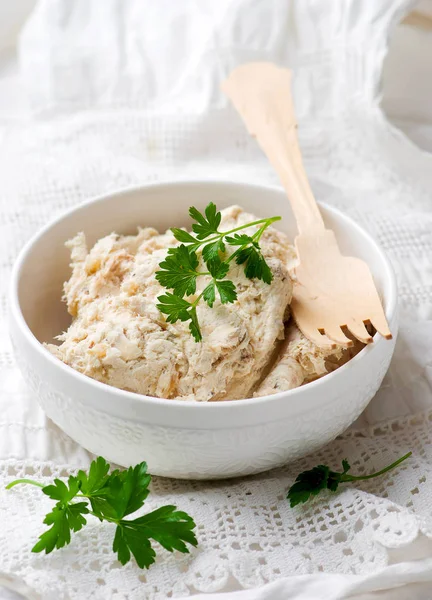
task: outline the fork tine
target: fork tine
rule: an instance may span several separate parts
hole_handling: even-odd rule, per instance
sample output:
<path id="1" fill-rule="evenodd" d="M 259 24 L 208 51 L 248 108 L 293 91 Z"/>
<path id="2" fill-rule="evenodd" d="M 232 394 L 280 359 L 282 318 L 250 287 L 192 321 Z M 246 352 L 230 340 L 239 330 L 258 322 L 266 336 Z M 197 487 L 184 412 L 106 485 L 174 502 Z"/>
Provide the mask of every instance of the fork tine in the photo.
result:
<path id="1" fill-rule="evenodd" d="M 388 339 L 392 339 L 392 335 L 390 331 L 383 311 L 382 310 L 376 311 L 374 315 L 370 317 L 370 321 L 374 327 L 384 338 Z"/>
<path id="2" fill-rule="evenodd" d="M 307 338 L 312 342 L 319 347 L 324 348 L 335 349 L 337 346 L 334 341 L 330 339 L 326 336 L 321 333 L 317 328 L 315 328 L 308 323 L 306 327 L 302 322 L 301 326 L 297 321 L 297 325 L 302 333 Z"/>
<path id="3" fill-rule="evenodd" d="M 343 332 L 341 328 L 337 325 L 334 325 L 330 328 L 325 329 L 326 336 L 340 345 L 344 347 L 349 347 L 353 346 L 353 341 L 348 338 Z"/>
<path id="4" fill-rule="evenodd" d="M 359 321 L 355 319 L 353 319 L 347 322 L 347 326 L 349 330 L 357 339 L 365 344 L 369 344 L 369 343 L 373 342 L 373 338 L 368 332 L 363 322 Z"/>

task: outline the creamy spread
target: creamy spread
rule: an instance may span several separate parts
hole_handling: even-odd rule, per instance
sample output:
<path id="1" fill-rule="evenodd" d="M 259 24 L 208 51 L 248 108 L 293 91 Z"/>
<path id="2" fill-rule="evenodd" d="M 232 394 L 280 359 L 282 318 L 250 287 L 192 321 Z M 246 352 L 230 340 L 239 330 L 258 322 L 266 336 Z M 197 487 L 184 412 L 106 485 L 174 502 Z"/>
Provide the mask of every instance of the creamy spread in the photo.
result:
<path id="1" fill-rule="evenodd" d="M 91 249 L 87 248 L 85 236 L 82 232 L 66 243 L 71 251 L 72 278 L 64 284 L 64 300 L 73 319 L 69 329 L 59 336 L 60 345 L 48 344 L 47 348 L 62 361 L 84 374 L 104 383 L 141 394 L 163 398 L 199 401 L 238 399 L 275 393 L 297 387 L 334 369 L 344 357 L 342 350 L 324 351 L 307 340 L 289 319 L 289 306 L 292 295 L 292 283 L 289 272 L 295 258 L 295 252 L 286 235 L 270 226 L 260 240 L 262 252 L 273 274 L 273 280 L 270 285 L 258 280 L 246 279 L 242 266 L 231 263 L 229 277 L 235 284 L 238 296 L 235 303 L 222 305 L 217 299 L 212 309 L 202 301 L 197 310 L 203 338 L 201 343 L 195 343 L 185 322 L 168 323 L 156 307 L 157 297 L 168 291 L 157 282 L 155 275 L 169 248 L 179 244 L 170 231 L 162 234 L 151 228 L 139 229 L 137 235 L 121 236 L 113 233 L 99 240 Z M 237 205 L 222 211 L 220 230 L 224 231 L 257 220 L 254 216 L 245 212 Z M 198 280 L 197 295 L 208 282 L 201 276 Z M 249 227 L 243 231 L 252 234 L 257 227 Z"/>

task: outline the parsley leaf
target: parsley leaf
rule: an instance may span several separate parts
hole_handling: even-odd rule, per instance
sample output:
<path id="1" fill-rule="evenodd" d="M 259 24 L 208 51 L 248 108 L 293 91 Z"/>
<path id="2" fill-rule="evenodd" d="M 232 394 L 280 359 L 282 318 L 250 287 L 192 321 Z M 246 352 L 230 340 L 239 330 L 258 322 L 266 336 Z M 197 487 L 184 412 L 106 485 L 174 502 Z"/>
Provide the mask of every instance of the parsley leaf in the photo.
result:
<path id="1" fill-rule="evenodd" d="M 218 230 L 221 220 L 221 213 L 217 211 L 216 207 L 214 203 L 209 203 L 205 210 L 205 216 L 194 207 L 189 208 L 189 215 L 198 223 L 193 224 L 192 227 L 193 232 L 196 233 L 199 240 L 203 240 L 210 235 L 219 233 Z"/>
<path id="2" fill-rule="evenodd" d="M 67 502 L 73 498 L 77 493 L 79 489 L 79 482 L 77 478 L 71 475 L 68 480 L 67 486 L 63 481 L 56 478 L 53 485 L 46 486 L 42 489 L 43 493 L 52 499 L 60 501 Z"/>
<path id="3" fill-rule="evenodd" d="M 330 471 L 329 467 L 323 465 L 319 465 L 310 470 L 300 473 L 297 477 L 295 482 L 288 491 L 288 498 L 290 501 L 290 506 L 293 507 L 300 503 L 306 502 L 310 497 L 318 494 L 322 490 L 327 488 L 327 483 Z"/>
<path id="4" fill-rule="evenodd" d="M 76 532 L 80 530 L 87 522 L 83 515 L 89 513 L 86 502 L 82 502 L 70 504 L 58 502 L 50 513 L 47 514 L 43 522 L 52 527 L 39 536 L 39 540 L 32 549 L 32 552 L 38 553 L 43 551 L 47 554 L 51 552 L 56 548 L 58 549 L 70 543 L 71 539 L 70 531 Z"/>
<path id="5" fill-rule="evenodd" d="M 221 238 L 213 242 L 204 246 L 203 249 L 202 254 L 204 262 L 209 263 L 207 262 L 213 259 L 219 258 L 219 251 L 225 252 L 225 244 Z"/>
<path id="6" fill-rule="evenodd" d="M 150 538 L 159 543 L 167 550 L 171 552 L 177 550 L 183 553 L 189 552 L 185 542 L 193 546 L 197 546 L 197 541 L 193 531 L 195 524 L 191 517 L 185 513 L 177 510 L 175 506 L 168 505 L 160 508 L 148 514 L 131 521 L 121 521 L 117 527 L 113 546 L 113 550 L 117 552 L 119 560 L 124 564 L 128 562 L 131 552 L 140 568 L 147 568 L 154 562 L 156 554 L 151 546 Z"/>
<path id="7" fill-rule="evenodd" d="M 109 465 L 103 457 L 99 457 L 91 463 L 88 474 L 81 470 L 78 471 L 77 478 L 79 482 L 79 486 L 83 494 L 88 496 L 100 489 L 104 486 L 108 478 Z"/>
<path id="8" fill-rule="evenodd" d="M 190 243 L 195 244 L 196 240 L 190 233 L 182 229 L 178 228 L 171 228 L 171 230 L 175 238 L 179 241 L 183 243 Z"/>
<path id="9" fill-rule="evenodd" d="M 188 309 L 192 308 L 192 304 L 185 300 L 171 293 L 166 294 L 158 297 L 159 304 L 156 305 L 159 311 L 167 315 L 167 321 L 174 324 L 177 320 L 186 321 L 190 318 L 188 313 Z"/>
<path id="10" fill-rule="evenodd" d="M 203 292 L 203 299 L 206 301 L 210 308 L 212 308 L 215 301 L 216 296 L 215 291 L 215 282 L 213 279 L 206 287 Z"/>
<path id="11" fill-rule="evenodd" d="M 212 309 L 216 296 L 216 287 L 219 294 L 220 300 L 222 304 L 233 303 L 237 299 L 237 295 L 234 283 L 232 281 L 226 280 L 221 281 L 217 280 L 212 280 L 206 287 L 203 292 L 203 298 Z"/>
<path id="12" fill-rule="evenodd" d="M 342 462 L 343 474 L 347 473 L 350 469 L 351 467 L 347 459 L 343 459 Z"/>
<path id="13" fill-rule="evenodd" d="M 240 246 L 248 244 L 257 244 L 252 237 L 249 236 L 245 234 L 237 234 L 237 233 L 233 236 L 226 236 L 225 240 L 229 245 L 236 246 Z"/>
<path id="14" fill-rule="evenodd" d="M 252 279 L 256 278 L 263 281 L 269 285 L 273 279 L 273 275 L 263 256 L 255 244 L 239 250 L 236 256 L 236 262 L 238 265 L 245 263 L 245 274 L 247 278 Z"/>
<path id="15" fill-rule="evenodd" d="M 116 478 L 119 483 L 116 487 L 114 492 L 109 497 L 109 502 L 116 507 L 118 517 L 122 518 L 137 511 L 144 503 L 150 492 L 148 488 L 152 477 L 147 473 L 147 466 L 146 462 L 141 462 L 134 467 L 130 467 L 126 470 L 121 471 L 116 474 Z"/>
<path id="16" fill-rule="evenodd" d="M 167 550 L 171 552 L 177 550 L 183 553 L 187 553 L 188 549 L 184 542 L 194 546 L 197 544 L 193 531 L 195 524 L 191 517 L 186 513 L 182 511 L 178 511 L 176 507 L 172 505 L 166 505 L 132 521 L 141 531 L 160 544 Z"/>
<path id="17" fill-rule="evenodd" d="M 148 485 L 149 485 L 151 478 L 147 473 L 147 464 L 144 462 L 123 471 L 115 470 L 108 476 L 102 486 L 85 494 L 90 500 L 93 510 L 106 517 L 119 519 L 137 511 L 143 504 L 149 493 Z"/>
<path id="18" fill-rule="evenodd" d="M 356 476 L 348 474 L 351 467 L 346 458 L 342 462 L 342 472 L 338 472 L 332 471 L 327 465 L 318 465 L 309 470 L 300 473 L 297 477 L 294 484 L 290 488 L 287 495 L 291 508 L 307 501 L 312 497 L 317 495 L 323 490 L 327 489 L 335 493 L 341 483 L 371 479 L 380 476 L 389 471 L 395 468 L 401 463 L 411 456 L 411 451 L 399 459 L 383 469 L 377 472 L 368 475 Z"/>
<path id="19" fill-rule="evenodd" d="M 126 527 L 119 523 L 116 529 L 113 545 L 113 550 L 117 555 L 119 561 L 123 566 L 130 561 L 131 552 L 140 568 L 149 568 L 155 561 L 156 554 L 150 543 L 149 539 L 143 539 L 139 532 L 133 527 Z"/>
<path id="20" fill-rule="evenodd" d="M 219 293 L 221 303 L 224 304 L 229 303 L 233 303 L 237 298 L 237 294 L 235 286 L 233 282 L 229 280 L 224 280 L 222 281 L 216 281 L 215 283 Z"/>
<path id="21" fill-rule="evenodd" d="M 33 552 L 43 552 L 49 553 L 55 548 L 60 548 L 70 543 L 71 538 L 70 531 L 78 531 L 86 524 L 86 520 L 83 515 L 89 513 L 86 502 L 69 503 L 77 494 L 79 490 L 79 481 L 75 476 L 70 476 L 66 485 L 62 480 L 54 479 L 54 484 L 42 487 L 42 492 L 50 498 L 57 501 L 52 511 L 45 516 L 44 523 L 52 527 L 42 534 L 33 549 Z"/>
<path id="22" fill-rule="evenodd" d="M 229 268 L 229 264 L 226 262 L 222 262 L 219 257 L 213 259 L 208 261 L 207 266 L 213 279 L 206 287 L 203 292 L 203 297 L 209 306 L 213 307 L 216 295 L 216 287 L 218 291 L 220 298 L 222 304 L 232 303 L 237 299 L 237 295 L 234 283 L 229 280 L 220 281 L 227 275 Z"/>
<path id="23" fill-rule="evenodd" d="M 174 294 L 168 293 L 158 297 L 159 303 L 157 307 L 159 311 L 167 315 L 166 320 L 170 323 L 174 323 L 179 320 L 184 322 L 190 320 L 189 329 L 196 342 L 201 341 L 202 337 L 196 311 L 194 304 L 190 303 Z"/>
<path id="24" fill-rule="evenodd" d="M 196 311 L 196 307 L 192 307 L 189 311 L 188 314 L 191 321 L 189 324 L 189 329 L 196 342 L 198 342 L 202 340 L 202 336 L 200 328 Z"/>
<path id="25" fill-rule="evenodd" d="M 159 264 L 161 270 L 157 271 L 155 276 L 157 280 L 162 286 L 173 290 L 176 295 L 182 298 L 185 295 L 193 295 L 196 290 L 197 267 L 199 263 L 195 251 L 188 249 L 183 243 L 179 246 L 168 250 L 168 254 L 164 261 Z"/>
<path id="26" fill-rule="evenodd" d="M 223 279 L 227 275 L 229 268 L 229 264 L 226 262 L 222 262 L 218 256 L 208 261 L 207 266 L 210 273 L 214 279 Z"/>
<path id="27" fill-rule="evenodd" d="M 66 483 L 59 479 L 55 479 L 52 485 L 45 486 L 33 480 L 23 479 L 13 481 L 6 487 L 9 489 L 20 483 L 32 484 L 42 488 L 42 492 L 57 502 L 51 511 L 46 516 L 43 522 L 51 527 L 40 536 L 32 551 L 49 553 L 70 543 L 71 533 L 80 531 L 87 522 L 85 515 L 94 515 L 101 521 L 107 521 L 116 525 L 113 543 L 113 550 L 122 564 L 126 564 L 133 555 L 140 568 L 147 568 L 155 562 L 156 553 L 151 544 L 150 539 L 158 542 L 168 551 L 190 552 L 186 544 L 197 546 L 197 540 L 194 533 L 195 523 L 189 515 L 170 505 L 164 506 L 134 520 L 123 519 L 142 507 L 149 493 L 148 487 L 151 477 L 147 473 L 147 466 L 144 462 L 123 471 L 115 470 L 109 473 L 110 466 L 101 456 L 91 463 L 88 473 L 80 470 L 76 476 L 70 476 Z M 79 502 L 70 502 L 75 498 L 84 500 Z M 90 500 L 92 512 L 87 507 Z"/>

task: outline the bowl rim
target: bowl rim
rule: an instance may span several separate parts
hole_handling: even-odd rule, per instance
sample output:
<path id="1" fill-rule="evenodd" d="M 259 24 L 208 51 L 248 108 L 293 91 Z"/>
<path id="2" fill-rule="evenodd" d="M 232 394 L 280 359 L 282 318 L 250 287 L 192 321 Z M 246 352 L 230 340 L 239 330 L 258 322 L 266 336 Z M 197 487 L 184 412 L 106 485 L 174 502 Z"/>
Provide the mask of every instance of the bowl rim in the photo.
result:
<path id="1" fill-rule="evenodd" d="M 51 363 L 53 367 L 62 370 L 67 377 L 72 377 L 82 384 L 88 385 L 98 391 L 122 398 L 133 405 L 142 409 L 146 406 L 174 407 L 181 410 L 199 410 L 216 411 L 220 414 L 224 410 L 238 410 L 239 405 L 245 408 L 262 404 L 277 403 L 288 394 L 292 397 L 306 395 L 318 386 L 329 385 L 344 372 L 354 369 L 356 364 L 380 344 L 389 342 L 377 333 L 374 342 L 361 350 L 357 355 L 342 366 L 325 376 L 300 387 L 270 395 L 238 400 L 228 400 L 217 402 L 187 401 L 176 399 L 167 399 L 139 394 L 135 392 L 120 389 L 98 381 L 77 371 L 54 356 L 35 336 L 28 325 L 21 310 L 18 294 L 20 275 L 24 264 L 33 247 L 45 234 L 59 223 L 89 205 L 101 203 L 110 199 L 153 189 L 199 186 L 209 186 L 223 188 L 248 188 L 256 191 L 285 193 L 282 186 L 262 183 L 251 183 L 234 180 L 222 180 L 210 179 L 179 179 L 128 186 L 119 190 L 90 198 L 64 211 L 45 225 L 28 240 L 19 253 L 13 266 L 9 288 L 9 304 L 10 318 L 14 319 L 21 332 L 36 352 L 42 353 L 44 359 Z M 387 320 L 392 322 L 397 313 L 397 285 L 394 270 L 384 251 L 370 234 L 342 211 L 318 200 L 319 206 L 336 215 L 344 222 L 348 222 L 351 227 L 359 231 L 380 256 L 385 267 L 385 275 L 389 282 L 389 291 L 385 309 Z M 94 402 L 95 408 L 98 402 Z"/>

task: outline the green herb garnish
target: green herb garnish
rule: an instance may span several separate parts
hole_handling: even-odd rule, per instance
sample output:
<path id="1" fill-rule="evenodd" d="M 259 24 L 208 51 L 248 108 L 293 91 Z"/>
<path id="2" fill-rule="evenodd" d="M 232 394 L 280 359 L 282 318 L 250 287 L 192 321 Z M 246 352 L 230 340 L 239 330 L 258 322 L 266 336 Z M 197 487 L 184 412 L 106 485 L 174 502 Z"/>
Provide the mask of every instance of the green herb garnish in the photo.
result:
<path id="1" fill-rule="evenodd" d="M 158 297 L 159 303 L 157 307 L 163 314 L 167 315 L 166 319 L 170 324 L 179 321 L 190 321 L 189 328 L 196 342 L 200 341 L 202 336 L 196 312 L 196 308 L 202 298 L 211 308 L 218 297 L 222 304 L 235 302 L 237 295 L 234 283 L 227 278 L 230 262 L 234 260 L 240 265 L 244 265 L 245 274 L 248 279 L 259 279 L 268 284 L 272 283 L 273 275 L 261 252 L 259 241 L 266 228 L 282 217 L 275 217 L 257 220 L 224 232 L 220 232 L 221 214 L 212 202 L 206 207 L 204 215 L 194 207 L 190 207 L 189 214 L 196 221 L 192 226 L 192 231 L 195 235 L 178 228 L 171 228 L 175 238 L 182 243 L 177 247 L 169 249 L 166 258 L 159 265 L 160 269 L 156 274 L 157 281 L 172 292 Z M 198 277 L 207 277 L 210 281 L 201 293 L 191 301 L 186 300 L 184 296 L 194 296 L 196 292 L 196 282 Z M 239 230 L 258 225 L 262 226 L 253 235 L 237 234 Z M 199 261 L 196 252 L 201 246 L 203 261 L 207 270 L 198 271 Z M 230 256 L 226 257 L 226 245 L 238 247 Z"/>
<path id="2" fill-rule="evenodd" d="M 368 475 L 354 476 L 347 473 L 351 468 L 346 458 L 342 462 L 342 472 L 337 472 L 331 471 L 329 467 L 325 465 L 319 465 L 298 475 L 294 483 L 289 490 L 287 496 L 291 507 L 307 501 L 312 497 L 317 495 L 323 490 L 327 489 L 335 493 L 338 488 L 339 484 L 349 482 L 371 479 L 380 476 L 396 467 L 411 456 L 412 452 L 408 453 L 380 471 Z"/>
<path id="3" fill-rule="evenodd" d="M 42 492 L 56 502 L 52 511 L 45 516 L 44 523 L 51 527 L 41 535 L 32 552 L 43 552 L 47 554 L 70 543 L 71 539 L 71 532 L 79 532 L 87 523 L 88 515 L 93 515 L 101 521 L 107 521 L 116 525 L 113 543 L 113 549 L 122 565 L 128 563 L 132 554 L 140 568 L 147 568 L 155 562 L 156 553 L 151 544 L 152 539 L 169 551 L 189 552 L 186 544 L 197 546 L 197 540 L 193 531 L 195 524 L 192 518 L 187 514 L 170 505 L 164 506 L 136 519 L 124 519 L 142 507 L 149 493 L 148 487 L 151 479 L 145 461 L 124 471 L 116 470 L 109 473 L 110 466 L 101 456 L 91 463 L 88 474 L 81 470 L 74 476 L 70 475 L 66 483 L 59 479 L 54 479 L 53 484 L 46 486 L 36 481 L 28 479 L 20 479 L 13 481 L 6 486 L 7 490 L 18 484 L 31 484 L 42 488 Z M 71 501 L 78 498 L 78 502 Z"/>

